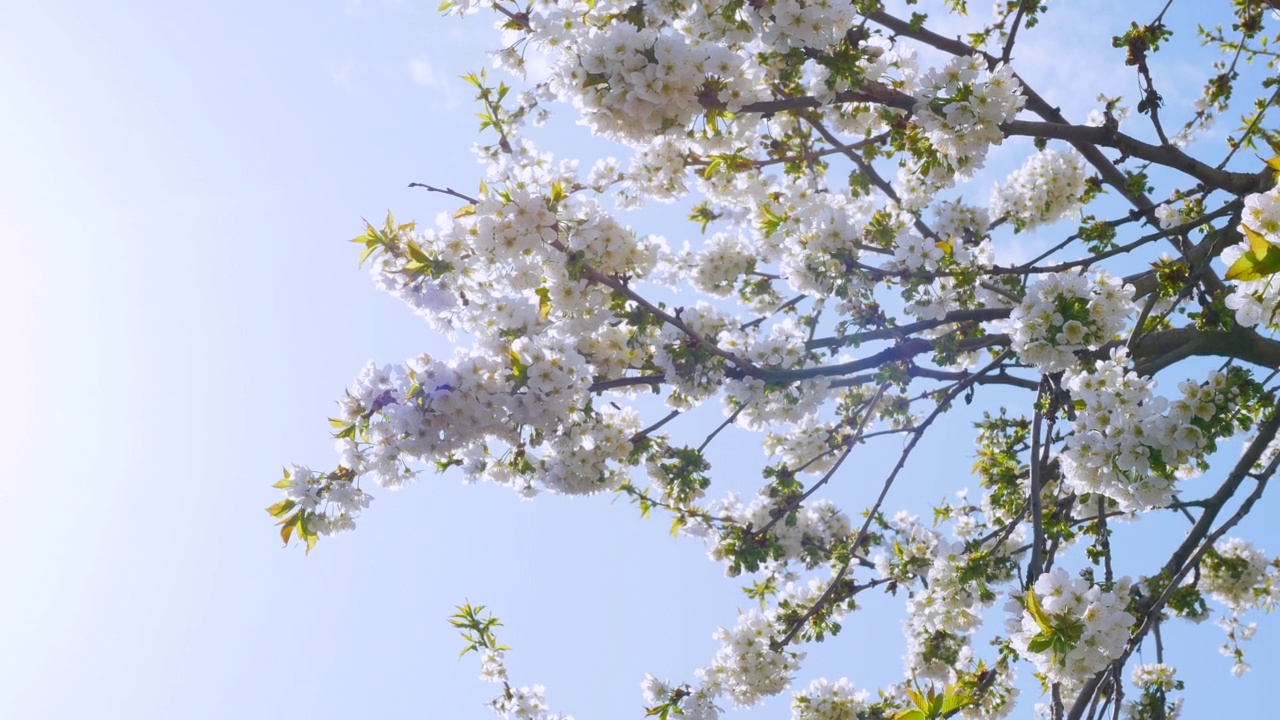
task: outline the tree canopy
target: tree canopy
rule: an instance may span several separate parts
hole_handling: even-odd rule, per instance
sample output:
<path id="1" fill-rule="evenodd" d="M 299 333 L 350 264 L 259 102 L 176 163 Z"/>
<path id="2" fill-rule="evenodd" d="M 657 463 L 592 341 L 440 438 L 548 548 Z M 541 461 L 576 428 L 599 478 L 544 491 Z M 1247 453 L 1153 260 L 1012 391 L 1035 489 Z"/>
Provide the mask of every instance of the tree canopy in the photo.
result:
<path id="1" fill-rule="evenodd" d="M 444 1 L 447 14 L 492 13 L 502 34 L 493 61 L 514 80 L 471 74 L 481 121 L 475 188 L 412 184 L 457 202 L 433 227 L 388 217 L 355 238 L 377 284 L 458 344 L 452 355 L 364 367 L 331 418 L 340 458 L 328 472 L 292 465 L 277 484 L 286 497 L 271 507 L 286 545 L 351 530 L 371 499 L 369 483 L 395 489 L 430 469 L 508 486 L 522 495 L 614 493 L 701 542 L 724 574 L 746 577 L 751 609 L 726 618 L 718 653 L 683 679 L 645 679 L 647 715 L 707 720 L 791 689 L 794 720 L 1003 718 L 1020 702 L 1051 718 L 1173 718 L 1185 681 L 1163 657 L 1160 626 L 1219 616 L 1233 673 L 1246 672 L 1247 614 L 1280 601 L 1280 563 L 1237 532 L 1280 465 L 1276 395 L 1280 362 L 1280 133 L 1275 118 L 1280 2 L 1248 0 L 1183 10 L 1176 2 L 1116 5 L 1112 42 L 1057 61 L 1125 73 L 1130 93 L 1099 96 L 1085 117 L 1071 116 L 1019 72 L 1019 58 L 1055 27 L 1054 7 L 1035 0 L 1000 0 L 988 14 L 957 0 L 929 4 L 868 0 Z M 903 681 L 865 689 L 853 677 L 792 687 L 808 646 L 856 628 L 861 596 L 889 593 L 906 603 Z M 538 690 L 511 684 L 491 615 L 465 604 L 452 620 L 482 658 L 482 676 L 503 686 L 492 706 L 501 717 L 555 719 Z M 622 158 L 556 158 L 533 141 L 559 113 L 615 145 Z M 713 471 L 712 448 L 724 442 L 759 453 L 754 483 Z M 970 434 L 974 452 L 939 466 L 918 449 L 937 432 Z M 911 474 L 942 471 L 953 494 L 922 505 Z M 1161 516 L 1183 524 L 1169 544 L 1131 541 Z M 1192 70 L 1166 59 L 1193 46 L 1218 58 Z M 891 458 L 882 477 L 865 481 L 866 456 Z M 1191 10 L 1221 15 L 1198 26 Z"/>

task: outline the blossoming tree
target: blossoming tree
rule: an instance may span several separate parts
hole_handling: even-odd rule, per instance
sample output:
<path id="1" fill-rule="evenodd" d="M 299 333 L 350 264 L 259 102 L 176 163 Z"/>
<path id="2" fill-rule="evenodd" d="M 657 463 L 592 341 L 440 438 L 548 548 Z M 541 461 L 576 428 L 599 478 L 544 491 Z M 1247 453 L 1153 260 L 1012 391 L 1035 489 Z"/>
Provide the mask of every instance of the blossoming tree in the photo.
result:
<path id="1" fill-rule="evenodd" d="M 703 541 L 725 573 L 750 577 L 747 593 L 759 608 L 725 620 L 719 653 L 683 680 L 644 679 L 647 714 L 703 720 L 788 690 L 810 643 L 840 635 L 864 593 L 892 593 L 906 602 L 903 680 L 863 691 L 844 678 L 793 690 L 793 719 L 1006 717 L 1019 701 L 1018 672 L 1040 681 L 1039 712 L 1051 718 L 1174 717 L 1184 680 L 1163 660 L 1160 627 L 1220 612 L 1237 673 L 1246 670 L 1240 645 L 1254 630 L 1241 616 L 1280 600 L 1280 564 L 1232 532 L 1263 494 L 1280 461 L 1276 398 L 1280 319 L 1280 137 L 1268 112 L 1277 98 L 1274 1 L 1223 2 L 1224 27 L 1197 30 L 1201 43 L 1222 53 L 1192 107 L 1165 105 L 1155 55 L 1179 28 L 1160 2 L 1096 53 L 1117 53 L 1132 72 L 1135 97 L 1103 97 L 1089 118 L 1067 118 L 1018 75 L 1017 50 L 1053 21 L 1045 2 L 1001 0 L 985 23 L 956 0 L 931 9 L 866 0 L 557 0 L 446 0 L 442 9 L 461 15 L 493 11 L 504 34 L 495 63 L 522 78 L 529 57 L 546 60 L 523 93 L 472 74 L 482 115 L 481 182 L 467 191 L 423 185 L 458 202 L 431 230 L 391 218 L 357 238 L 379 286 L 402 299 L 435 330 L 466 339 L 451 357 L 419 356 L 397 366 L 367 366 L 338 404 L 336 468 L 325 473 L 293 465 L 277 485 L 286 497 L 271 508 L 287 544 L 349 530 L 370 501 L 369 482 L 394 489 L 428 468 L 509 486 L 521 495 L 615 493 Z M 925 521 L 894 506 L 922 439 L 954 412 L 973 433 L 977 463 L 953 482 L 980 488 L 937 505 Z M 511 685 L 491 616 L 465 605 L 452 620 L 482 657 L 482 676 L 503 686 L 492 707 L 501 717 L 552 719 L 539 690 Z M 618 143 L 627 160 L 601 159 L 587 170 L 535 148 L 527 128 L 568 107 L 592 134 Z M 758 492 L 745 498 L 718 490 L 707 453 L 725 429 L 754 436 L 762 447 Z M 1120 576 L 1112 562 L 1137 552 L 1111 541 L 1116 524 L 1174 515 L 1186 529 L 1142 575 Z M 625 209 L 673 202 L 692 223 L 682 250 L 623 221 Z M 897 460 L 875 485 L 840 491 L 851 458 L 889 448 Z M 974 187 L 990 158 L 1013 151 L 1024 155 L 996 186 Z M 1210 142 L 1199 138 L 1247 95 L 1240 125 Z M 717 419 L 694 434 L 675 420 L 710 407 Z M 1039 251 L 1018 257 L 1012 241 L 1029 237 Z"/>

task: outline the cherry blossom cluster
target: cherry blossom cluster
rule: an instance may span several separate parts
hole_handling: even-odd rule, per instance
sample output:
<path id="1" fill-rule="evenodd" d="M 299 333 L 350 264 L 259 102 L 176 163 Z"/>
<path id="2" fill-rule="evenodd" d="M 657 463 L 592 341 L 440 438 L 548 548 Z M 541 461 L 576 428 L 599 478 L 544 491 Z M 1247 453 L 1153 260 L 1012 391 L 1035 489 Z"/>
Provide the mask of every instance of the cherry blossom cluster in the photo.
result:
<path id="1" fill-rule="evenodd" d="M 293 465 L 280 483 L 286 500 L 310 515 L 312 526 L 316 532 L 325 535 L 336 534 L 354 529 L 356 520 L 362 510 L 368 507 L 373 498 L 355 484 L 353 477 L 347 476 L 331 480 L 316 474 L 310 468 Z"/>
<path id="2" fill-rule="evenodd" d="M 867 709 L 869 696 L 866 691 L 857 690 L 848 679 L 842 678 L 833 683 L 824 678 L 812 681 L 804 691 L 793 694 L 791 720 L 858 720 Z"/>
<path id="3" fill-rule="evenodd" d="M 639 147 L 632 156 L 626 173 L 620 175 L 622 186 L 618 193 L 619 203 L 623 208 L 639 207 L 649 200 L 667 203 L 673 202 L 688 193 L 686 178 L 686 143 L 676 137 L 663 135 Z M 605 184 L 604 180 L 620 176 L 615 171 L 610 173 L 611 165 L 603 160 L 592 172 L 598 179 L 592 179 L 591 184 L 602 189 Z"/>
<path id="4" fill-rule="evenodd" d="M 1085 350 L 1096 350 L 1112 340 L 1125 326 L 1131 311 L 1134 288 L 1103 271 L 1090 275 L 1073 272 L 1061 272 L 1046 275 L 1030 285 L 1022 302 L 1014 308 L 1006 325 L 1014 351 L 1023 362 L 1047 373 L 1067 370 L 1079 364 L 1076 353 Z"/>
<path id="5" fill-rule="evenodd" d="M 817 500 L 791 510 L 794 514 L 785 522 L 779 522 L 779 514 L 787 514 L 789 509 L 782 507 L 777 499 L 770 497 L 762 491 L 750 505 L 744 507 L 737 495 L 732 493 L 715 505 L 714 514 L 731 521 L 734 530 L 728 533 L 712 531 L 708 553 L 711 559 L 718 562 L 731 559 L 733 546 L 741 538 L 737 528 L 747 528 L 746 533 L 758 533 L 768 526 L 769 537 L 778 549 L 778 555 L 766 567 L 780 567 L 793 562 L 812 566 L 815 548 L 830 547 L 835 541 L 846 538 L 851 530 L 851 523 L 847 515 L 826 499 Z"/>
<path id="6" fill-rule="evenodd" d="M 1030 230 L 1042 224 L 1050 223 L 1069 215 L 1078 209 L 1086 188 L 1085 160 L 1075 151 L 1044 150 L 1032 156 L 1003 183 L 993 189 L 990 203 L 992 216 L 1009 218 L 1018 230 Z"/>
<path id="7" fill-rule="evenodd" d="M 926 164 L 920 169 L 931 182 L 940 187 L 947 187 L 956 179 L 967 179 L 984 165 L 986 155 L 991 145 L 1000 145 L 1004 137 L 999 124 L 1013 119 L 1026 101 L 1009 65 L 1001 65 L 992 71 L 980 56 L 953 57 L 944 67 L 927 71 L 920 77 L 918 101 L 915 109 L 916 119 L 930 146 L 943 162 Z"/>
<path id="8" fill-rule="evenodd" d="M 923 526 L 915 516 L 900 513 L 888 523 L 893 541 L 886 540 L 873 562 L 881 577 L 894 580 L 898 589 L 908 589 L 907 618 L 903 626 L 908 645 L 904 657 L 906 675 L 916 681 L 929 680 L 944 684 L 955 683 L 961 670 L 972 665 L 976 659 L 969 640 L 983 622 L 983 611 L 996 601 L 999 586 L 1012 579 L 1013 565 L 997 546 L 989 546 L 979 560 L 972 556 L 964 543 L 947 541 L 938 531 Z M 990 717 L 997 717 L 1012 708 L 1012 702 L 1001 712 L 1001 707 L 1016 696 L 1016 690 L 1005 685 L 1012 682 L 1012 677 L 1005 677 L 999 688 L 988 696 L 984 706 Z"/>
<path id="9" fill-rule="evenodd" d="M 504 650 L 486 649 L 482 657 L 481 679 L 488 682 L 500 683 L 505 686 L 503 692 L 487 704 L 500 719 L 507 720 L 572 720 L 571 716 L 551 712 L 545 702 L 545 688 L 540 685 L 515 687 L 510 686 L 504 660 Z"/>
<path id="10" fill-rule="evenodd" d="M 649 711 L 649 715 L 661 714 L 661 708 L 670 708 L 668 715 L 673 713 L 686 720 L 717 720 L 720 715 L 720 708 L 714 704 L 717 695 L 702 687 L 692 688 L 687 685 L 673 686 L 648 673 L 641 685 L 644 702 Z"/>
<path id="11" fill-rule="evenodd" d="M 572 720 L 572 716 L 549 712 L 544 698 L 545 688 L 539 684 L 531 687 L 525 686 L 514 688 L 491 701 L 489 705 L 496 715 L 504 720 Z"/>
<path id="12" fill-rule="evenodd" d="M 711 665 L 698 671 L 697 676 L 704 686 L 714 693 L 727 695 L 737 707 L 751 707 L 766 697 L 778 694 L 788 687 L 805 654 L 804 651 L 774 650 L 770 645 L 778 636 L 771 615 L 750 611 L 739 615 L 737 625 L 731 630 L 720 628 L 713 636 L 721 645 Z"/>
<path id="13" fill-rule="evenodd" d="M 959 669 L 970 665 L 975 658 L 970 643 L 971 636 L 982 624 L 984 610 L 992 605 L 998 597 L 995 588 L 1012 578 L 1013 563 L 994 563 L 989 572 L 973 572 L 975 563 L 964 544 L 942 540 L 934 547 L 932 562 L 924 575 L 925 583 L 923 589 L 913 592 L 907 603 L 908 614 L 904 626 L 907 639 L 905 662 L 907 675 L 912 678 L 933 680 L 943 683 L 955 683 Z"/>
<path id="14" fill-rule="evenodd" d="M 806 415 L 788 427 L 766 433 L 762 445 L 765 454 L 780 463 L 801 472 L 820 474 L 829 471 L 839 455 L 830 451 L 836 428 L 832 423 L 822 421 L 815 415 Z"/>
<path id="15" fill-rule="evenodd" d="M 919 247 L 927 265 L 935 265 L 946 271 L 925 282 L 910 282 L 902 294 L 907 301 L 903 311 L 921 320 L 934 320 L 943 318 L 949 311 L 977 307 L 1003 308 L 1011 303 L 1006 297 L 985 287 L 978 286 L 964 278 L 971 273 L 980 273 L 994 264 L 994 254 L 990 241 L 985 238 L 976 242 L 966 239 L 964 234 L 957 234 L 942 242 L 912 240 L 898 247 Z"/>
<path id="16" fill-rule="evenodd" d="M 1257 258 L 1257 271 L 1237 277 L 1233 290 L 1225 299 L 1226 306 L 1233 311 L 1237 322 L 1246 327 L 1260 326 L 1274 328 L 1280 327 L 1280 271 L 1280 228 L 1280 185 L 1264 193 L 1257 193 L 1246 196 L 1239 230 L 1244 239 L 1222 251 L 1221 260 L 1230 269 L 1248 254 Z"/>
<path id="17" fill-rule="evenodd" d="M 817 64 L 812 68 L 809 85 L 811 94 L 825 105 L 835 104 L 839 93 L 857 88 L 858 80 L 881 81 L 909 94 L 917 91 L 919 73 L 916 50 L 905 44 L 898 45 L 885 36 L 873 35 L 859 40 L 857 61 L 854 71 L 849 73 L 833 73 L 826 65 Z M 864 103 L 837 104 L 833 125 L 838 130 L 851 136 L 869 137 L 884 126 L 883 118 L 872 105 Z"/>
<path id="18" fill-rule="evenodd" d="M 1116 349 L 1109 360 L 1098 360 L 1093 371 L 1073 370 L 1064 375 L 1064 384 L 1078 404 L 1072 431 L 1060 456 L 1065 480 L 1077 493 L 1099 493 L 1115 501 L 1123 511 L 1138 511 L 1167 506 L 1171 502 L 1178 472 L 1200 457 L 1215 438 L 1208 430 L 1223 411 L 1240 404 L 1240 392 L 1223 373 L 1213 372 L 1204 384 L 1184 380 L 1179 386 L 1182 396 L 1173 402 L 1155 393 L 1156 382 L 1128 369 L 1128 354 L 1122 349 Z"/>
<path id="19" fill-rule="evenodd" d="M 1220 654 L 1230 658 L 1234 661 L 1230 671 L 1233 676 L 1241 677 L 1253 668 L 1243 659 L 1245 655 L 1241 644 L 1252 640 L 1257 630 L 1257 622 L 1243 623 L 1238 615 L 1219 617 L 1214 623 L 1227 634 L 1227 640 L 1219 649 Z"/>
<path id="20" fill-rule="evenodd" d="M 779 273 L 793 290 L 821 297 L 849 296 L 869 287 L 863 275 L 849 272 L 849 266 L 863 257 L 858 240 L 867 230 L 867 220 L 875 209 L 869 201 L 830 193 L 808 193 L 790 187 L 776 204 L 781 205 L 774 213 L 787 216 L 787 224 L 780 226 L 776 248 L 763 250 L 779 254 Z M 906 228 L 910 219 L 904 214 L 893 219 L 895 226 Z M 761 212 L 772 205 L 761 205 Z"/>
<path id="21" fill-rule="evenodd" d="M 753 10 L 748 16 L 760 42 L 783 52 L 793 48 L 823 48 L 837 43 L 844 37 L 845 29 L 857 23 L 853 4 L 829 0 L 774 0 L 751 6 Z"/>
<path id="22" fill-rule="evenodd" d="M 459 630 L 467 642 L 462 654 L 476 651 L 481 657 L 481 680 L 502 685 L 502 689 L 496 698 L 487 703 L 497 716 L 505 720 L 573 720 L 570 716 L 551 713 L 545 704 L 544 689 L 541 685 L 517 687 L 511 685 L 505 663 L 506 646 L 499 644 L 494 634 L 494 628 L 502 624 L 497 619 L 484 612 L 484 606 L 458 605 L 458 612 L 450 617 L 450 623 Z"/>
<path id="23" fill-rule="evenodd" d="M 1239 538 L 1230 538 L 1217 543 L 1201 564 L 1200 587 L 1211 597 L 1225 605 L 1235 615 L 1241 615 L 1256 604 L 1258 588 L 1262 585 L 1270 563 L 1268 557 L 1250 542 Z"/>
<path id="24" fill-rule="evenodd" d="M 572 103 L 595 133 L 602 136 L 640 144 L 657 135 L 684 130 L 705 110 L 700 100 L 707 98 L 722 103 L 732 110 L 760 97 L 764 85 L 760 69 L 740 54 L 722 45 L 654 27 L 642 27 L 626 22 L 612 22 L 571 38 L 574 52 L 560 53 L 553 69 L 549 86 L 558 98 Z M 535 36 L 535 44 L 550 41 L 541 34 Z"/>
<path id="25" fill-rule="evenodd" d="M 709 295 L 724 298 L 730 295 L 741 277 L 754 270 L 759 256 L 749 239 L 735 233 L 717 233 L 705 242 L 701 251 L 688 259 L 694 271 L 690 279 L 695 288 Z"/>
<path id="26" fill-rule="evenodd" d="M 1128 603 L 1128 581 L 1123 579 L 1110 592 L 1079 578 L 1072 578 L 1065 569 L 1058 567 L 1041 575 L 1028 592 L 1020 618 L 1011 625 L 1009 640 L 1020 655 L 1034 664 L 1040 674 L 1050 682 L 1061 683 L 1068 689 L 1073 688 L 1121 656 L 1127 645 L 1134 619 L 1126 610 Z"/>
<path id="27" fill-rule="evenodd" d="M 1176 678 L 1176 668 L 1162 663 L 1136 665 L 1131 674 L 1131 681 L 1141 693 L 1135 698 L 1128 700 L 1124 705 L 1126 716 L 1132 720 L 1178 720 L 1183 704 L 1182 696 L 1172 697 L 1168 694 L 1182 689 L 1183 683 Z"/>

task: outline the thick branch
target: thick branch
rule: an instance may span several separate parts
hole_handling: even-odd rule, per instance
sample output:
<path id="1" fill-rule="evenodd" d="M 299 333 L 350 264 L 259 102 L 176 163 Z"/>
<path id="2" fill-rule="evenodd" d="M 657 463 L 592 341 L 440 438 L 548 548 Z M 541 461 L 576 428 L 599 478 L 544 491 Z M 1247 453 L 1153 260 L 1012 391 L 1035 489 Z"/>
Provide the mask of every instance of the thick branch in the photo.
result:
<path id="1" fill-rule="evenodd" d="M 811 96 L 799 96 L 782 98 L 745 104 L 735 111 L 741 113 L 755 113 L 767 115 L 789 110 L 821 107 L 825 104 L 840 104 L 858 102 L 877 104 L 910 112 L 916 104 L 916 99 L 907 94 L 876 82 L 865 82 L 856 90 L 851 89 L 838 93 L 833 103 L 824 103 Z M 699 99 L 700 105 L 706 110 L 728 110 L 728 105 L 719 99 L 704 94 Z"/>
<path id="2" fill-rule="evenodd" d="M 942 318 L 931 320 L 923 320 L 908 324 L 857 333 L 845 336 L 816 339 L 806 344 L 808 349 L 833 348 L 842 348 L 875 340 L 903 338 L 925 330 L 933 329 L 943 325 L 970 322 L 982 322 L 1008 318 L 1011 308 L 977 308 L 979 309 L 955 310 L 948 313 Z"/>
<path id="3" fill-rule="evenodd" d="M 1280 341 L 1265 338 L 1251 330 L 1237 326 L 1229 332 L 1218 332 L 1202 330 L 1192 327 L 1184 327 L 1150 333 L 1139 340 L 1134 349 L 1136 371 L 1141 375 L 1150 376 L 1162 369 L 1189 357 L 1198 356 L 1229 357 L 1271 369 L 1280 368 Z"/>
<path id="4" fill-rule="evenodd" d="M 1216 169 L 1191 157 L 1172 145 L 1157 146 L 1146 143 L 1106 127 L 1079 126 L 1062 123 L 1014 120 L 1004 123 L 1001 127 L 1006 135 L 1058 139 L 1077 145 L 1083 143 L 1115 148 L 1126 155 L 1175 169 L 1195 178 L 1209 187 L 1220 189 L 1235 195 L 1241 195 L 1259 191 L 1267 179 L 1265 175 L 1239 173 Z"/>

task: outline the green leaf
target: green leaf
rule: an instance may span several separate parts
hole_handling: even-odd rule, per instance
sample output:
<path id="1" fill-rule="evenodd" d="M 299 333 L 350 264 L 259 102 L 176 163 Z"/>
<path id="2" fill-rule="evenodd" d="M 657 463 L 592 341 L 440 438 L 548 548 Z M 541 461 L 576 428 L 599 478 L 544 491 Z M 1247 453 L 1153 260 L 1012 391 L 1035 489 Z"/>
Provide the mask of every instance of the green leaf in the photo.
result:
<path id="1" fill-rule="evenodd" d="M 948 688 L 940 708 L 939 714 L 943 717 L 948 717 L 956 711 L 972 704 L 970 698 L 958 691 L 954 685 Z"/>
<path id="2" fill-rule="evenodd" d="M 535 293 L 539 299 L 538 308 L 539 319 L 543 321 L 547 321 L 551 307 L 550 292 L 544 287 L 538 287 Z"/>
<path id="3" fill-rule="evenodd" d="M 1247 237 L 1250 249 L 1230 266 L 1224 279 L 1247 281 L 1257 280 L 1280 271 L 1280 252 L 1259 233 L 1246 225 L 1241 224 L 1240 228 Z"/>
<path id="4" fill-rule="evenodd" d="M 1053 636 L 1045 634 L 1041 634 L 1032 639 L 1028 644 L 1028 650 L 1032 652 L 1045 652 L 1053 647 L 1055 640 Z"/>
<path id="5" fill-rule="evenodd" d="M 1048 616 L 1043 611 L 1035 595 L 1034 590 L 1029 589 L 1024 596 L 1025 605 L 1028 612 L 1036 623 L 1044 633 L 1052 634 L 1054 630 L 1053 624 Z"/>
<path id="6" fill-rule="evenodd" d="M 310 551 L 314 548 L 318 540 L 318 534 L 312 529 L 308 520 L 308 516 L 304 511 L 300 511 L 297 515 L 299 518 L 297 525 L 298 536 L 306 543 L 306 554 L 309 555 Z"/>
<path id="7" fill-rule="evenodd" d="M 1276 156 L 1264 161 L 1266 165 L 1276 173 L 1279 178 L 1280 176 L 1280 156 Z"/>
<path id="8" fill-rule="evenodd" d="M 928 720 L 924 712 L 918 709 L 913 708 L 899 711 L 898 713 L 893 716 L 893 720 Z"/>
<path id="9" fill-rule="evenodd" d="M 910 688 L 905 688 L 905 691 L 916 706 L 918 708 L 922 710 L 927 710 L 929 705 L 922 694 L 917 691 Z"/>
<path id="10" fill-rule="evenodd" d="M 287 546 L 291 538 L 293 532 L 299 523 L 302 511 L 298 512 L 280 523 L 282 526 L 280 534 L 284 544 Z"/>
<path id="11" fill-rule="evenodd" d="M 284 499 L 270 506 L 267 510 L 273 517 L 281 517 L 287 514 L 296 506 L 296 502 L 291 499 Z"/>
<path id="12" fill-rule="evenodd" d="M 408 241 L 407 248 L 410 256 L 413 260 L 425 264 L 430 264 L 430 259 L 422 249 L 422 248 L 412 241 Z"/>

